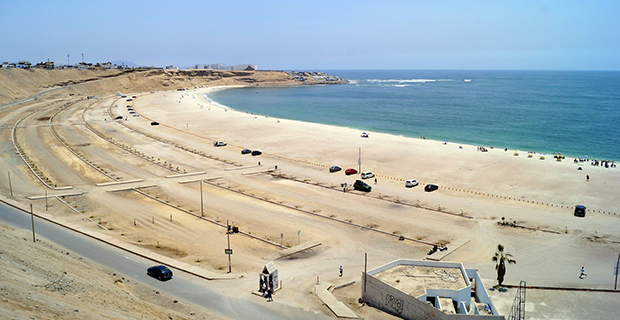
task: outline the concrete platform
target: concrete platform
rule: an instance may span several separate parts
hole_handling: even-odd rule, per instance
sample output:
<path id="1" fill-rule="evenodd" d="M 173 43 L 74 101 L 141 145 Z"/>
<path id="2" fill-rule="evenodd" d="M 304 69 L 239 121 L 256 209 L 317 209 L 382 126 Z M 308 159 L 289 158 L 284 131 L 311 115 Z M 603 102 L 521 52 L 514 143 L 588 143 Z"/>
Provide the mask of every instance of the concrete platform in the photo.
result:
<path id="1" fill-rule="evenodd" d="M 48 194 L 47 197 L 49 198 L 58 197 L 75 196 L 79 196 L 84 194 L 84 192 L 72 192 L 74 193 L 55 194 Z M 27 199 L 32 200 L 36 200 L 45 199 L 46 196 L 44 195 L 40 195 L 38 196 L 31 196 L 27 197 Z"/>
<path id="2" fill-rule="evenodd" d="M 306 242 L 296 246 L 275 253 L 265 257 L 263 259 L 271 261 L 273 261 L 289 256 L 293 255 L 302 251 L 310 249 L 315 247 L 321 245 L 321 243 L 317 241 L 309 241 L 311 242 Z"/>
<path id="3" fill-rule="evenodd" d="M 213 180 L 220 179 L 223 177 L 221 176 L 214 176 L 216 177 L 211 177 L 195 179 L 190 180 L 178 181 L 179 184 L 183 184 L 197 182 L 202 180 L 203 181 L 208 181 Z"/>
<path id="4" fill-rule="evenodd" d="M 191 176 L 205 174 L 207 173 L 203 171 L 204 172 L 196 172 L 180 174 L 168 175 L 164 177 L 166 178 L 175 178 L 180 177 Z"/>
<path id="5" fill-rule="evenodd" d="M 359 318 L 357 314 L 356 314 L 340 301 L 329 291 L 333 284 L 328 282 L 324 282 L 313 287 L 313 291 L 318 298 L 339 318 Z"/>
<path id="6" fill-rule="evenodd" d="M 126 184 L 131 183 L 138 182 L 142 182 L 145 180 L 143 179 L 133 179 L 135 180 L 117 181 L 113 182 L 99 183 L 95 185 L 99 187 L 114 185 Z"/>
<path id="7" fill-rule="evenodd" d="M 139 186 L 122 188 L 116 189 L 111 189 L 105 191 L 109 192 L 112 192 L 127 191 L 135 189 L 148 188 L 157 186 L 156 184 L 153 184 L 149 185 L 143 185 Z"/>

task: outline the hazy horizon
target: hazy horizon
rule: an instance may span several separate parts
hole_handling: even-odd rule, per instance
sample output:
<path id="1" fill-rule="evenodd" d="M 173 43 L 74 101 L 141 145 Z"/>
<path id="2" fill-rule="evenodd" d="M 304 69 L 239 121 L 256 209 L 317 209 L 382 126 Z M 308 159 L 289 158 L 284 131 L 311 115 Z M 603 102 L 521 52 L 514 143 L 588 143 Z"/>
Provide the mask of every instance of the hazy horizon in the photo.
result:
<path id="1" fill-rule="evenodd" d="M 10 0 L 3 2 L 5 10 L 0 11 L 0 30 L 4 30 L 0 48 L 0 61 L 28 60 L 35 63 L 49 59 L 58 64 L 67 64 L 67 54 L 71 55 L 71 65 L 79 61 L 83 52 L 86 62 L 130 61 L 142 66 L 165 66 L 170 64 L 183 68 L 199 64 L 224 63 L 230 65 L 245 63 L 257 64 L 260 70 L 501 70 L 620 71 L 620 20 L 615 17 L 620 10 L 620 2 L 592 1 L 523 1 L 515 3 L 480 1 L 469 3 L 454 1 L 435 3 L 412 1 L 357 2 L 353 1 L 297 3 L 270 1 L 259 3 L 244 1 L 205 3 L 198 1 L 176 1 L 174 7 L 165 1 L 133 2 L 109 1 L 65 1 L 58 3 L 39 1 L 22 2 Z"/>

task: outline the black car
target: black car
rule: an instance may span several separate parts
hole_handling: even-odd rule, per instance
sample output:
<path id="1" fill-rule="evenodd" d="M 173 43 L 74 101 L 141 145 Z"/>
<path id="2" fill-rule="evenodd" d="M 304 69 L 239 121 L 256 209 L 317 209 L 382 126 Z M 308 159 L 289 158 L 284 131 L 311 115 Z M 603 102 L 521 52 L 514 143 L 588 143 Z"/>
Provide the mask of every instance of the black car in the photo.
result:
<path id="1" fill-rule="evenodd" d="M 161 265 L 157 265 L 159 266 L 153 266 L 148 268 L 147 271 L 147 275 L 148 275 L 161 281 L 163 281 L 171 279 L 173 275 L 171 270 L 167 268 L 168 267 Z"/>
<path id="2" fill-rule="evenodd" d="M 574 216 L 579 217 L 585 217 L 586 213 L 586 207 L 582 205 L 576 205 L 574 211 Z"/>
<path id="3" fill-rule="evenodd" d="M 251 155 L 254 156 L 258 156 L 262 154 L 262 152 L 258 150 L 255 150 L 251 152 Z"/>
<path id="4" fill-rule="evenodd" d="M 119 116 L 115 117 L 115 120 L 122 120 L 123 118 L 123 116 Z"/>
<path id="5" fill-rule="evenodd" d="M 151 124 L 152 126 L 156 126 L 160 124 L 159 123 L 155 121 L 152 121 Z"/>
<path id="6" fill-rule="evenodd" d="M 431 192 L 437 190 L 439 187 L 437 185 L 431 184 L 427 184 L 424 189 L 427 192 Z"/>
<path id="7" fill-rule="evenodd" d="M 337 166 L 331 166 L 329 169 L 329 170 L 331 173 L 340 171 L 342 170 L 341 167 Z"/>
<path id="8" fill-rule="evenodd" d="M 358 190 L 366 192 L 370 192 L 372 188 L 371 186 L 361 180 L 356 180 L 353 186 L 355 190 Z"/>
<path id="9" fill-rule="evenodd" d="M 248 154 L 253 152 L 249 149 L 243 149 L 241 152 L 241 154 Z"/>

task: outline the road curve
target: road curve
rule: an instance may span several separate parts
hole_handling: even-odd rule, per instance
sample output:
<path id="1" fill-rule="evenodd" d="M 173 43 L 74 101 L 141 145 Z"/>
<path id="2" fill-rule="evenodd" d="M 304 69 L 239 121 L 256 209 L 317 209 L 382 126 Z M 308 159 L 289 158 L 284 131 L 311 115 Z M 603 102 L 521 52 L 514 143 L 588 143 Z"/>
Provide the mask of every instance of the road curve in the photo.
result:
<path id="1" fill-rule="evenodd" d="M 173 269 L 175 276 L 172 280 L 165 282 L 155 280 L 146 275 L 146 269 L 155 263 L 149 260 L 114 247 L 108 246 L 92 238 L 73 232 L 53 223 L 35 217 L 35 229 L 37 237 L 43 237 L 50 241 L 62 246 L 76 254 L 142 283 L 173 296 L 209 310 L 226 318 L 239 319 L 330 319 L 330 317 L 275 303 L 269 304 L 260 304 L 224 296 L 209 289 L 209 281 L 195 277 L 178 270 Z M 31 223 L 29 214 L 0 202 L 0 221 L 22 229 L 31 230 Z M 259 300 L 264 303 L 263 299 Z"/>

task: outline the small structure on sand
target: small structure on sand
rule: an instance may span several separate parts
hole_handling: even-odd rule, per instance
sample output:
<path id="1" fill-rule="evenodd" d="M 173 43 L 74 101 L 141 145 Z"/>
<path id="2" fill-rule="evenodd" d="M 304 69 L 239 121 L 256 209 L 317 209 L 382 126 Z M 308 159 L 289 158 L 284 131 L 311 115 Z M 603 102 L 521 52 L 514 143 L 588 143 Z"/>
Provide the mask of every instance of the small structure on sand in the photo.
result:
<path id="1" fill-rule="evenodd" d="M 460 262 L 442 262 L 418 260 L 399 259 L 362 274 L 361 282 L 362 298 L 368 305 L 405 319 L 422 319 L 453 320 L 480 319 L 480 315 L 486 319 L 493 320 L 506 319 L 499 315 L 495 307 L 491 301 L 476 269 L 465 269 Z"/>
<path id="2" fill-rule="evenodd" d="M 273 261 L 271 261 L 264 266 L 262 271 L 259 275 L 259 292 L 263 292 L 270 289 L 274 293 L 279 287 L 278 271 Z"/>

